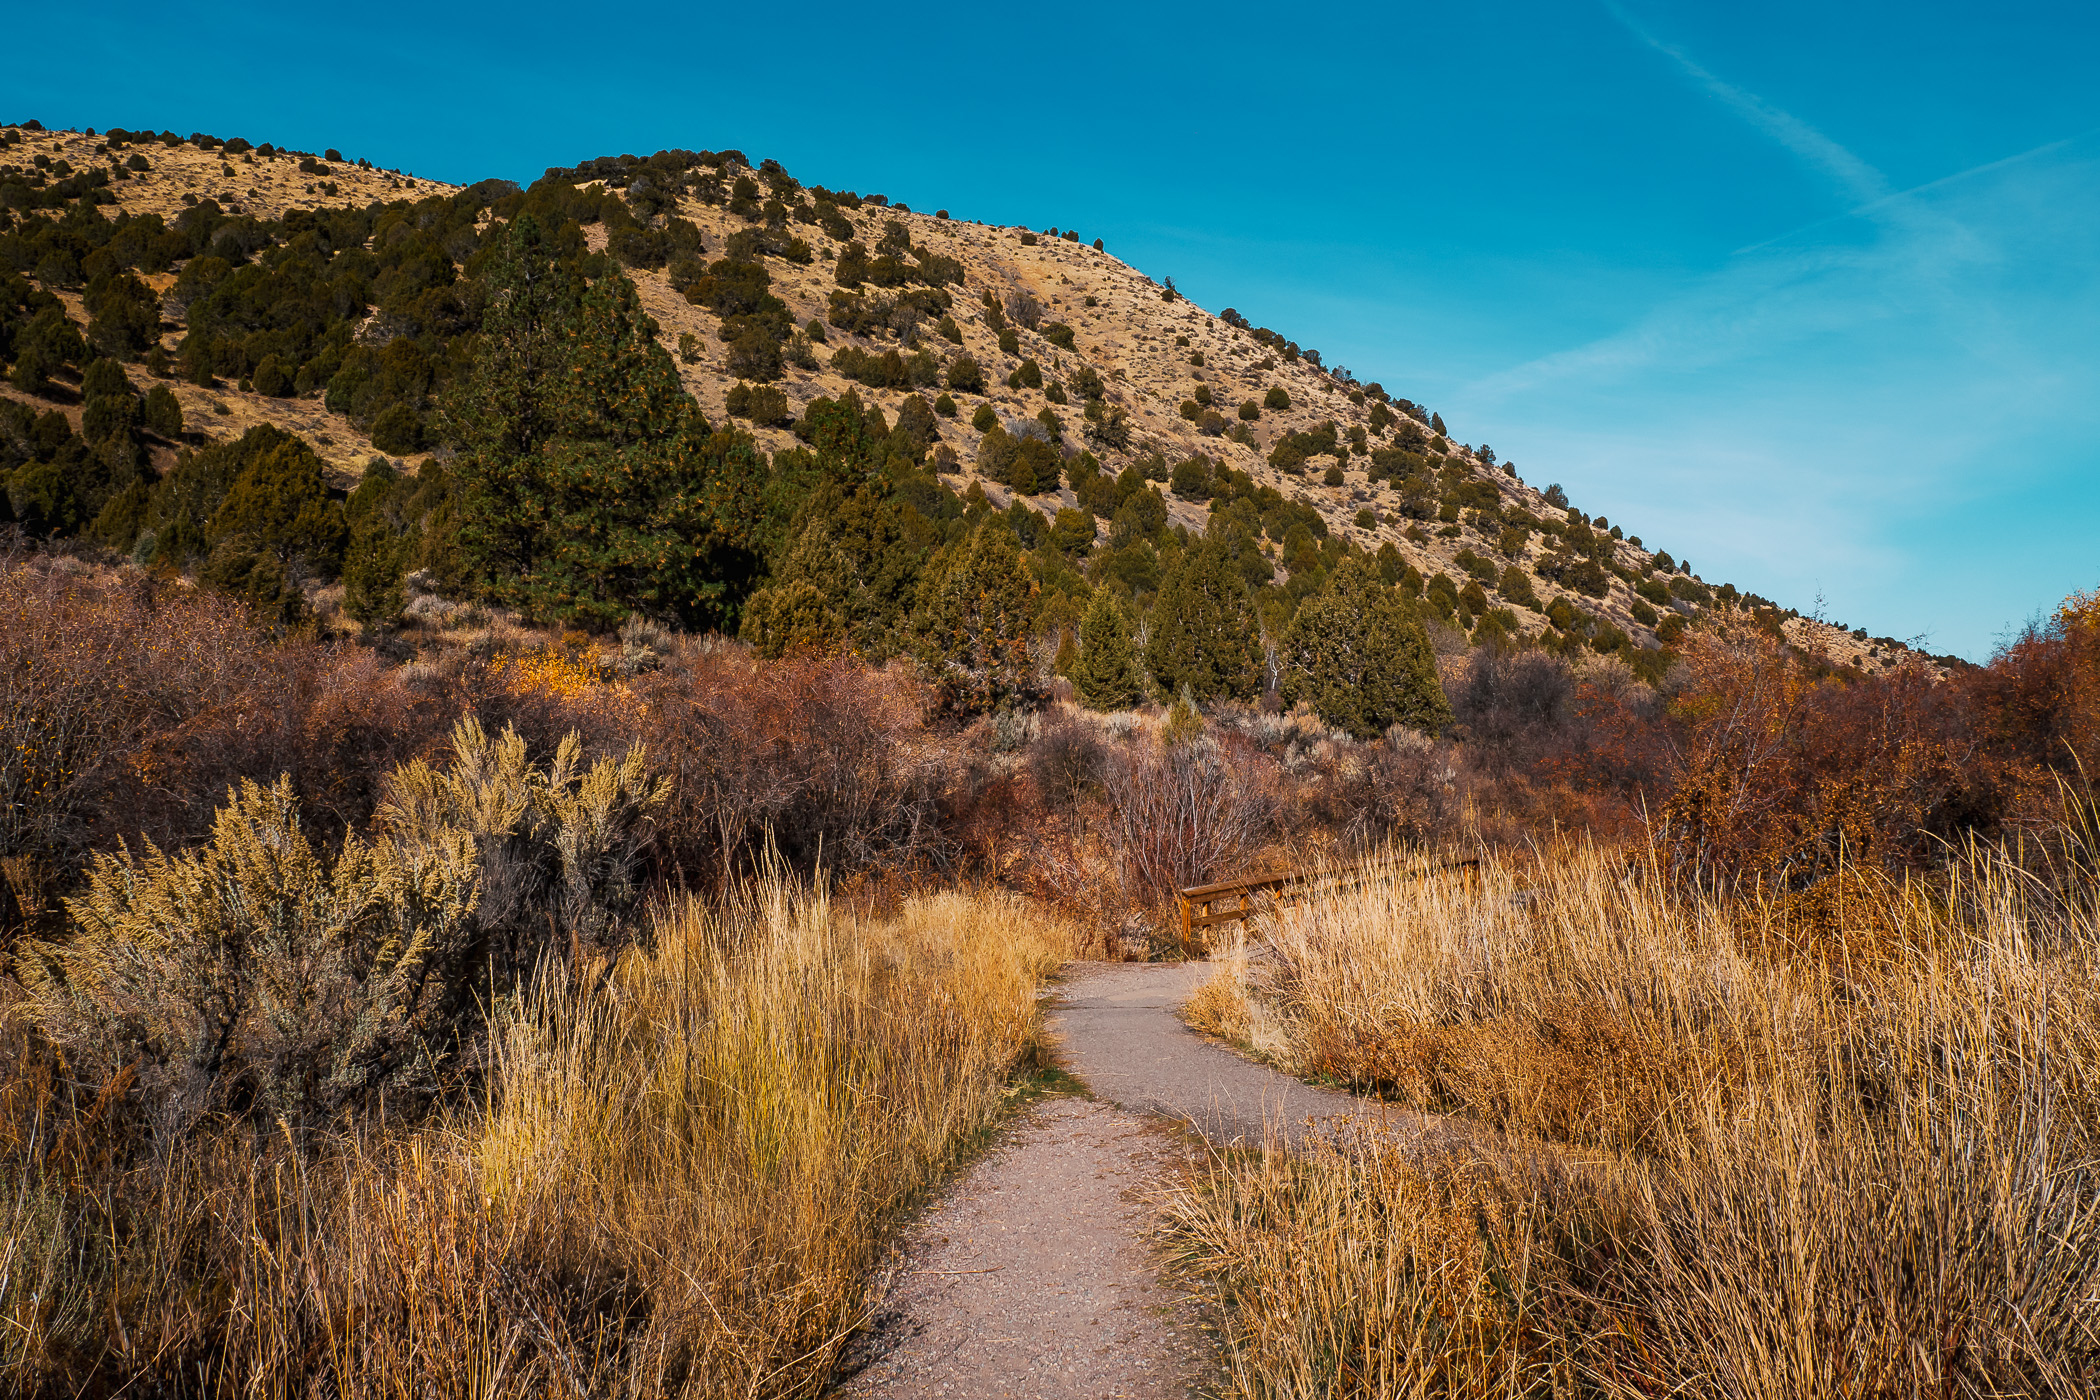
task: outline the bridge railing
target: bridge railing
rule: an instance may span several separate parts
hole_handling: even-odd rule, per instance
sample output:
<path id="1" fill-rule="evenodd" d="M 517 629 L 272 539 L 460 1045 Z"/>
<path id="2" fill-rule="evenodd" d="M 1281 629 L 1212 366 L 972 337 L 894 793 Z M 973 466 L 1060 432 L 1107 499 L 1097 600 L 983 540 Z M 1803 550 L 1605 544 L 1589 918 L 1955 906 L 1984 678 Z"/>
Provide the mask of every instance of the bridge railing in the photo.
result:
<path id="1" fill-rule="evenodd" d="M 1332 895 L 1376 881 L 1421 878 L 1452 871 L 1477 872 L 1480 864 L 1478 857 L 1446 861 L 1410 869 L 1392 869 L 1353 867 L 1244 877 L 1180 889 L 1177 896 L 1182 952 L 1193 956 L 1199 951 L 1197 934 L 1219 925 L 1254 918 L 1282 904 Z"/>

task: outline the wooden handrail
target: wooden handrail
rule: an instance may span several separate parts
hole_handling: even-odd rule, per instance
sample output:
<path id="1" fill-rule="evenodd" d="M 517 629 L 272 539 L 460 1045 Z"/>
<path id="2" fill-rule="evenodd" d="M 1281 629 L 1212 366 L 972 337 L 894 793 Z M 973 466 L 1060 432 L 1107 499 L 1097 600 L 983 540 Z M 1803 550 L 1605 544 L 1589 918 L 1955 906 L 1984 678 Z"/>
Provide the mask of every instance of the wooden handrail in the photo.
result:
<path id="1" fill-rule="evenodd" d="M 1184 954 L 1192 953 L 1196 931 L 1229 922 L 1249 920 L 1285 898 L 1305 898 L 1311 885 L 1329 885 L 1328 894 L 1388 873 L 1356 867 L 1331 870 L 1288 872 L 1276 875 L 1250 877 L 1182 888 L 1176 893 Z M 1391 878 L 1421 878 L 1446 871 L 1479 868 L 1477 856 L 1404 871 L 1390 872 Z M 1237 906 L 1220 910 L 1216 906 L 1235 900 Z"/>

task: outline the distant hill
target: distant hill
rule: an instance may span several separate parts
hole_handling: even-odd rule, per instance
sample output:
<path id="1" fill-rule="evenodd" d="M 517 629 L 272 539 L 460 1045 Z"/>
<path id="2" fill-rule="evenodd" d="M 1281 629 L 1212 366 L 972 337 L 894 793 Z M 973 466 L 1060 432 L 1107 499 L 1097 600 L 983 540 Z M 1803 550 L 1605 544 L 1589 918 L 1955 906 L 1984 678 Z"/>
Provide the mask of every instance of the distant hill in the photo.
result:
<path id="1" fill-rule="evenodd" d="M 1713 604 L 1740 606 L 1833 665 L 1869 671 L 1899 664 L 1907 650 L 1699 579 L 1656 542 L 1574 509 L 1557 487 L 1532 484 L 1396 386 L 1358 383 L 1282 333 L 1199 307 L 1074 230 L 1001 227 L 799 183 L 776 164 L 725 151 L 605 158 L 547 174 L 573 192 L 586 244 L 623 264 L 699 408 L 712 420 L 737 419 L 771 453 L 799 446 L 794 425 L 812 401 L 854 393 L 893 421 L 925 421 L 930 465 L 956 494 L 980 490 L 993 506 L 1092 512 L 1104 543 L 1136 477 L 1156 483 L 1173 526 L 1200 533 L 1216 511 L 1237 512 L 1274 566 L 1272 608 L 1294 607 L 1293 577 L 1325 572 L 1339 543 L 1363 548 L 1454 632 L 1517 634 L 1563 650 L 1615 651 L 1652 675 L 1677 631 Z M 60 233 L 81 208 L 160 229 L 165 245 L 127 256 L 159 301 L 157 335 L 134 354 L 160 370 L 195 440 L 224 440 L 265 422 L 307 439 L 344 490 L 379 456 L 405 461 L 439 449 L 429 412 L 455 342 L 475 314 L 466 282 L 494 205 L 518 187 L 495 180 L 466 190 L 343 158 L 170 133 L 10 130 L 0 156 L 0 188 L 11 208 L 0 260 L 58 299 L 79 328 L 92 328 L 97 250 L 67 251 Z M 304 238 L 330 244 L 326 265 L 340 277 L 246 312 L 202 301 L 216 249 L 233 265 Z M 1053 487 L 1007 460 L 1026 437 L 1055 437 L 1067 462 Z M 184 374 L 197 308 L 208 305 L 223 365 Z M 0 393 L 49 412 L 52 396 L 10 386 Z M 407 365 L 394 389 L 375 367 L 388 354 Z M 176 444 L 147 443 L 163 471 Z"/>

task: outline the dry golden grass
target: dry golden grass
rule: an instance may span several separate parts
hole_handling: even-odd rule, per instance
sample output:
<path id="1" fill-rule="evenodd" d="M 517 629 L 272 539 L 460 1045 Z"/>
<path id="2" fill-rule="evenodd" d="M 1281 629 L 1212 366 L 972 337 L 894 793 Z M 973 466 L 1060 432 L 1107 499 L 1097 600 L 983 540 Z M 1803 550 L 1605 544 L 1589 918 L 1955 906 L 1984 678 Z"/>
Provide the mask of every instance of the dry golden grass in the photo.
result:
<path id="1" fill-rule="evenodd" d="M 1270 930 L 1270 964 L 1198 999 L 1212 1029 L 1269 1024 L 1275 1057 L 1302 1071 L 1338 1074 L 1503 1132 L 1502 1146 L 1440 1160 L 1398 1143 L 1361 1143 L 1301 1159 L 1277 1153 L 1218 1160 L 1209 1181 L 1174 1202 L 1183 1251 L 1226 1292 L 1233 1372 L 1243 1395 L 2089 1395 L 2100 1382 L 2100 938 L 2089 881 L 2038 882 L 1991 853 L 1973 853 L 1932 893 L 1865 879 L 1822 900 L 1724 903 L 1680 896 L 1593 850 L 1572 848 L 1522 867 L 1490 861 L 1479 894 L 1412 881 L 1375 881 L 1353 898 L 1285 913 Z"/>
<path id="2" fill-rule="evenodd" d="M 687 904 L 659 919 L 653 945 L 578 983 L 549 986 L 499 1018 L 484 1108 L 414 1132 L 373 1131 L 335 1144 L 297 1144 L 231 1135 L 196 1143 L 128 1185 L 98 1179 L 91 1149 L 15 1140 L 4 1155 L 8 1246 L 0 1277 L 0 1377 L 13 1394 L 114 1388 L 126 1380 L 210 1394 L 799 1396 L 821 1390 L 838 1346 L 863 1314 L 866 1282 L 897 1212 L 999 1115 L 1011 1073 L 1035 1047 L 1038 982 L 1069 953 L 1065 929 L 1023 900 L 955 892 L 910 900 L 888 918 L 848 916 L 818 896 L 772 880 L 718 914 Z"/>

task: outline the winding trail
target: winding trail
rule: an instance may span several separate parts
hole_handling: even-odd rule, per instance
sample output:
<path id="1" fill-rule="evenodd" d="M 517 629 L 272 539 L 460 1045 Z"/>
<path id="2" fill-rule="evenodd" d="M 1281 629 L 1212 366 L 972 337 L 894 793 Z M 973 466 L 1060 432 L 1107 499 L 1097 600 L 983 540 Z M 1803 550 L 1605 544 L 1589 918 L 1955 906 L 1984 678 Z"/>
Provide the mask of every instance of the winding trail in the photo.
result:
<path id="1" fill-rule="evenodd" d="M 1348 1095 L 1314 1088 L 1208 1042 L 1183 1024 L 1177 1012 L 1214 968 L 1201 962 L 1176 964 L 1073 963 L 1047 1020 L 1060 1057 L 1094 1097 L 1050 1100 L 1022 1114 L 1000 1143 L 910 1230 L 887 1305 L 848 1354 L 842 1395 L 900 1400 L 1021 1400 L 1183 1400 L 1206 1376 L 1213 1348 L 1200 1334 L 1193 1303 L 1161 1275 L 1149 1237 L 1156 1221 L 1148 1199 L 1200 1150 L 1185 1128 L 1214 1143 L 1303 1142 L 1315 1132 L 1343 1132 L 1372 1120 L 1401 1131 L 1422 1129 L 1418 1119 Z"/>
<path id="2" fill-rule="evenodd" d="M 1178 1011 L 1215 969 L 1209 961 L 1173 964 L 1075 963 L 1049 1023 L 1066 1067 L 1098 1097 L 1126 1108 L 1182 1122 L 1214 1143 L 1260 1146 L 1269 1135 L 1295 1146 L 1312 1133 L 1345 1131 L 1354 1124 L 1379 1120 L 1392 1126 L 1415 1125 L 1415 1117 L 1345 1093 L 1316 1088 L 1218 1046 L 1185 1026 Z"/>

